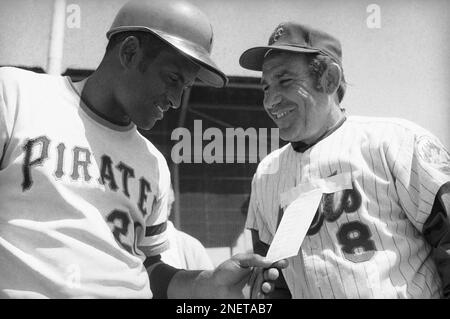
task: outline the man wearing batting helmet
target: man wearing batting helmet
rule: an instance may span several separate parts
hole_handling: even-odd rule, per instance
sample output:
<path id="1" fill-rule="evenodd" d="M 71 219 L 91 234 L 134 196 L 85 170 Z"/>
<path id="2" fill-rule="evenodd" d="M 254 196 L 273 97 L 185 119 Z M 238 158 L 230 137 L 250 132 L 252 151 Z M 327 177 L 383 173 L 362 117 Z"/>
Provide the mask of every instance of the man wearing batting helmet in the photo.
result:
<path id="1" fill-rule="evenodd" d="M 450 296 L 450 225 L 448 216 L 450 205 L 450 155 L 437 138 L 421 127 L 402 119 L 347 116 L 341 104 L 346 88 L 343 71 L 341 44 L 335 37 L 305 25 L 291 22 L 279 24 L 270 37 L 268 45 L 248 49 L 240 56 L 240 65 L 245 68 L 262 72 L 262 85 L 264 92 L 264 109 L 279 128 L 281 138 L 291 143 L 267 156 L 260 164 L 253 178 L 250 204 L 246 226 L 252 230 L 255 251 L 264 255 L 273 239 L 286 207 L 309 190 L 319 189 L 322 193 L 321 202 L 310 212 L 315 213 L 297 256 L 291 258 L 278 288 L 279 296 L 298 298 L 437 298 Z M 286 283 L 290 291 L 282 290 Z"/>
<path id="2" fill-rule="evenodd" d="M 14 68 L 0 68 L 0 297 L 46 298 L 129 298 L 240 297 L 254 267 L 268 267 L 266 279 L 273 280 L 279 275 L 262 256 L 251 254 L 234 256 L 211 271 L 186 271 L 173 268 L 160 261 L 160 253 L 166 249 L 167 203 L 170 186 L 169 170 L 162 154 L 138 132 L 136 128 L 149 129 L 171 108 L 179 108 L 183 89 L 193 84 L 195 78 L 217 87 L 225 85 L 227 79 L 210 58 L 213 34 L 209 20 L 200 10 L 188 3 L 179 1 L 131 1 L 122 7 L 107 34 L 109 42 L 99 68 L 86 80 L 74 83 L 67 77 L 43 75 Z M 264 293 L 270 290 L 271 281 L 260 285 Z"/>

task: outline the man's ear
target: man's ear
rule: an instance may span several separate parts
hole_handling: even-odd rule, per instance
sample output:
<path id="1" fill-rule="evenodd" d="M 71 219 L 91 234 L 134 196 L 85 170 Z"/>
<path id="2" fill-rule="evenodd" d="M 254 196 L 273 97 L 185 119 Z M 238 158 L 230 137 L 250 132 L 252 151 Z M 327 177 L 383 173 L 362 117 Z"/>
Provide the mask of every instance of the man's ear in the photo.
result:
<path id="1" fill-rule="evenodd" d="M 120 44 L 119 51 L 119 58 L 122 66 L 127 69 L 131 68 L 138 64 L 140 58 L 139 55 L 141 47 L 138 39 L 134 36 L 129 36 Z"/>
<path id="2" fill-rule="evenodd" d="M 319 80 L 320 87 L 322 88 L 323 92 L 329 94 L 327 95 L 331 95 L 335 93 L 339 87 L 342 75 L 340 66 L 336 63 L 329 63 L 321 76 Z"/>

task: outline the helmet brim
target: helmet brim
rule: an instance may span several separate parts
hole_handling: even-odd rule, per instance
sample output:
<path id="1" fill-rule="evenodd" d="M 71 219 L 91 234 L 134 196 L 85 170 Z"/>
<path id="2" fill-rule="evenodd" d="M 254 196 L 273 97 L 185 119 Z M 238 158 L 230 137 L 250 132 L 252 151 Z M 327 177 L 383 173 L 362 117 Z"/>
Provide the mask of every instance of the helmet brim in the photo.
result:
<path id="1" fill-rule="evenodd" d="M 203 47 L 185 39 L 180 38 L 159 30 L 157 30 L 142 26 L 122 26 L 109 30 L 106 35 L 109 40 L 113 34 L 130 31 L 138 31 L 149 32 L 155 35 L 191 60 L 193 63 L 197 64 L 200 68 L 197 78 L 209 85 L 215 87 L 223 87 L 228 83 L 228 79 L 224 73 L 222 72 L 211 58 L 209 52 Z"/>

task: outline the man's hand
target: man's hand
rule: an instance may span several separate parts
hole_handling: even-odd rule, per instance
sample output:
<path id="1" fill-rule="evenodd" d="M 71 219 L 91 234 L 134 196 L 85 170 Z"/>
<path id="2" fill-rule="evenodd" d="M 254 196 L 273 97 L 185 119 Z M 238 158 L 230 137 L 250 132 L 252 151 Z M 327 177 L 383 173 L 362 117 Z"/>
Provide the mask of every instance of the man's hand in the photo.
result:
<path id="1" fill-rule="evenodd" d="M 252 276 L 253 279 L 251 283 L 251 292 L 250 299 L 264 299 L 268 298 L 279 299 L 290 299 L 291 297 L 290 292 L 283 289 L 277 289 L 275 282 L 280 279 L 281 269 L 286 268 L 288 264 L 287 260 L 282 260 L 272 264 L 270 268 L 260 268 L 254 269 Z"/>
<path id="2" fill-rule="evenodd" d="M 280 269 L 287 267 L 288 261 L 286 260 L 282 260 L 273 264 L 271 268 L 267 269 L 259 268 L 255 269 L 252 276 L 251 285 L 252 290 L 251 293 L 251 299 L 264 299 L 268 298 L 275 299 L 291 299 L 292 297 L 286 282 Z M 258 231 L 252 229 L 251 232 L 254 252 L 265 257 L 270 246 L 260 240 Z"/>
<path id="3" fill-rule="evenodd" d="M 202 284 L 206 298 L 237 299 L 250 297 L 250 289 L 263 293 L 263 289 L 272 289 L 273 281 L 277 279 L 279 272 L 275 267 L 282 268 L 287 267 L 287 261 L 285 260 L 273 264 L 260 255 L 254 254 L 239 254 L 232 257 L 221 264 L 214 270 L 210 274 Z M 259 278 L 253 271 L 258 271 L 258 269 L 266 269 L 270 275 L 265 278 Z"/>

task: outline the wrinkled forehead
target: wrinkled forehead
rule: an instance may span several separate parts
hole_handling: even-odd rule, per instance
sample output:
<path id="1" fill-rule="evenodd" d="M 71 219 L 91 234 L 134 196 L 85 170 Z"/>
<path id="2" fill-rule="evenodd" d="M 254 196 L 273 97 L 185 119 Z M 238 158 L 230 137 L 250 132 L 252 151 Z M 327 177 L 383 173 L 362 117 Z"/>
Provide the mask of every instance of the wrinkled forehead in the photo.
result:
<path id="1" fill-rule="evenodd" d="M 264 78 L 271 77 L 283 72 L 287 71 L 291 72 L 300 73 L 307 72 L 309 68 L 309 64 L 311 57 L 310 55 L 272 50 L 265 56 L 262 68 L 262 77 Z"/>

